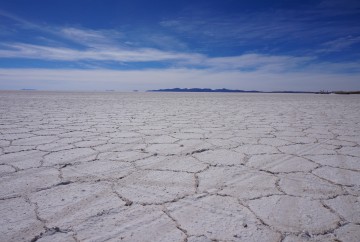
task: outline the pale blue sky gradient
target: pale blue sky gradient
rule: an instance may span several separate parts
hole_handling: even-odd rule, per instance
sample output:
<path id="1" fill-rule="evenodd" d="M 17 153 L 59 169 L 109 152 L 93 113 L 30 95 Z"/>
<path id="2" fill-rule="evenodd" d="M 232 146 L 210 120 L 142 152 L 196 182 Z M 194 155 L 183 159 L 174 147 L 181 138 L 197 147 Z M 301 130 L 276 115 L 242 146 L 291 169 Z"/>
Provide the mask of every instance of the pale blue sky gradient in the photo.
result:
<path id="1" fill-rule="evenodd" d="M 124 91 L 180 87 L 225 88 L 250 90 L 277 91 L 360 90 L 360 2 L 355 0 L 293 1 L 288 0 L 266 1 L 147 1 L 143 0 L 123 1 L 96 0 L 88 1 L 41 1 L 10 0 L 0 2 L 0 89 L 13 89 L 32 88 L 42 90 L 100 90 L 112 89 Z"/>

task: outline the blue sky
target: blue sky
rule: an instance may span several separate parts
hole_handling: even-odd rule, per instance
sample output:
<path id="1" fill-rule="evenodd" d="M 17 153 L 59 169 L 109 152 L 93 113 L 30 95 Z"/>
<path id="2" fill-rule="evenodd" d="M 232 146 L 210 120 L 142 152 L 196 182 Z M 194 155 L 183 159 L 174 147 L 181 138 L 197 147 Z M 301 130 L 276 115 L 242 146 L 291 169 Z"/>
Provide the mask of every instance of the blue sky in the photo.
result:
<path id="1" fill-rule="evenodd" d="M 0 89 L 12 89 L 33 88 L 41 90 L 100 90 L 112 89 L 124 91 L 180 87 L 200 87 L 271 91 L 278 90 L 314 91 L 323 90 L 360 90 L 360 0 L 302 0 L 246 1 L 240 0 L 202 1 L 90 0 L 55 1 L 41 0 L 0 0 Z"/>

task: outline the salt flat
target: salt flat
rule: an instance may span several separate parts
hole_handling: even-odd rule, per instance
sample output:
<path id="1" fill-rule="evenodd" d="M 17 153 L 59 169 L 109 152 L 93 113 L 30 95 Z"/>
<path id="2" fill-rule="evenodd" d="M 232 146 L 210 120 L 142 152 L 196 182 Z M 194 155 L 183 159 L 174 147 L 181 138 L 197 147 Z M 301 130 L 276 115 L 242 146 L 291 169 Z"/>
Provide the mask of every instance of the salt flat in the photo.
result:
<path id="1" fill-rule="evenodd" d="M 295 94 L 151 93 L 77 93 L 55 92 L 0 92 L 0 241 L 238 241 L 360 241 L 360 96 Z"/>

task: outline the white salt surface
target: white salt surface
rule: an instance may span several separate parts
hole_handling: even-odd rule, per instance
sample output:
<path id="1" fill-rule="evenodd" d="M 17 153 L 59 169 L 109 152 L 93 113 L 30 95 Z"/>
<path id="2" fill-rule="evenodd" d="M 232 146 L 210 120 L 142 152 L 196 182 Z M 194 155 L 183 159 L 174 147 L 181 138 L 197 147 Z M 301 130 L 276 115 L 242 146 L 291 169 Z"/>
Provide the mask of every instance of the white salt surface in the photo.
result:
<path id="1" fill-rule="evenodd" d="M 55 92 L 0 92 L 0 241 L 360 241 L 360 210 L 359 206 L 360 184 L 360 96 L 350 95 L 268 94 L 174 93 L 77 93 Z"/>

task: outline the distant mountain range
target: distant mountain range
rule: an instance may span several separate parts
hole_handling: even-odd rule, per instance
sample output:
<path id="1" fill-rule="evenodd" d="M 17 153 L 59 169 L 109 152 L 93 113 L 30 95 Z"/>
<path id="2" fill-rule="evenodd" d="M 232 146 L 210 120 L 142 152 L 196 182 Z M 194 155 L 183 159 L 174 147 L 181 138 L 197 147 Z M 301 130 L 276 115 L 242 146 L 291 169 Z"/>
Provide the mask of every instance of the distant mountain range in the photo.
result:
<path id="1" fill-rule="evenodd" d="M 224 88 L 220 89 L 200 88 L 172 88 L 170 89 L 162 89 L 152 90 L 148 90 L 148 92 L 211 92 L 230 93 L 323 93 L 327 94 L 330 92 L 315 92 L 297 91 L 273 91 L 269 92 L 253 90 L 240 90 L 234 89 L 236 90 L 230 89 L 226 89 Z"/>

